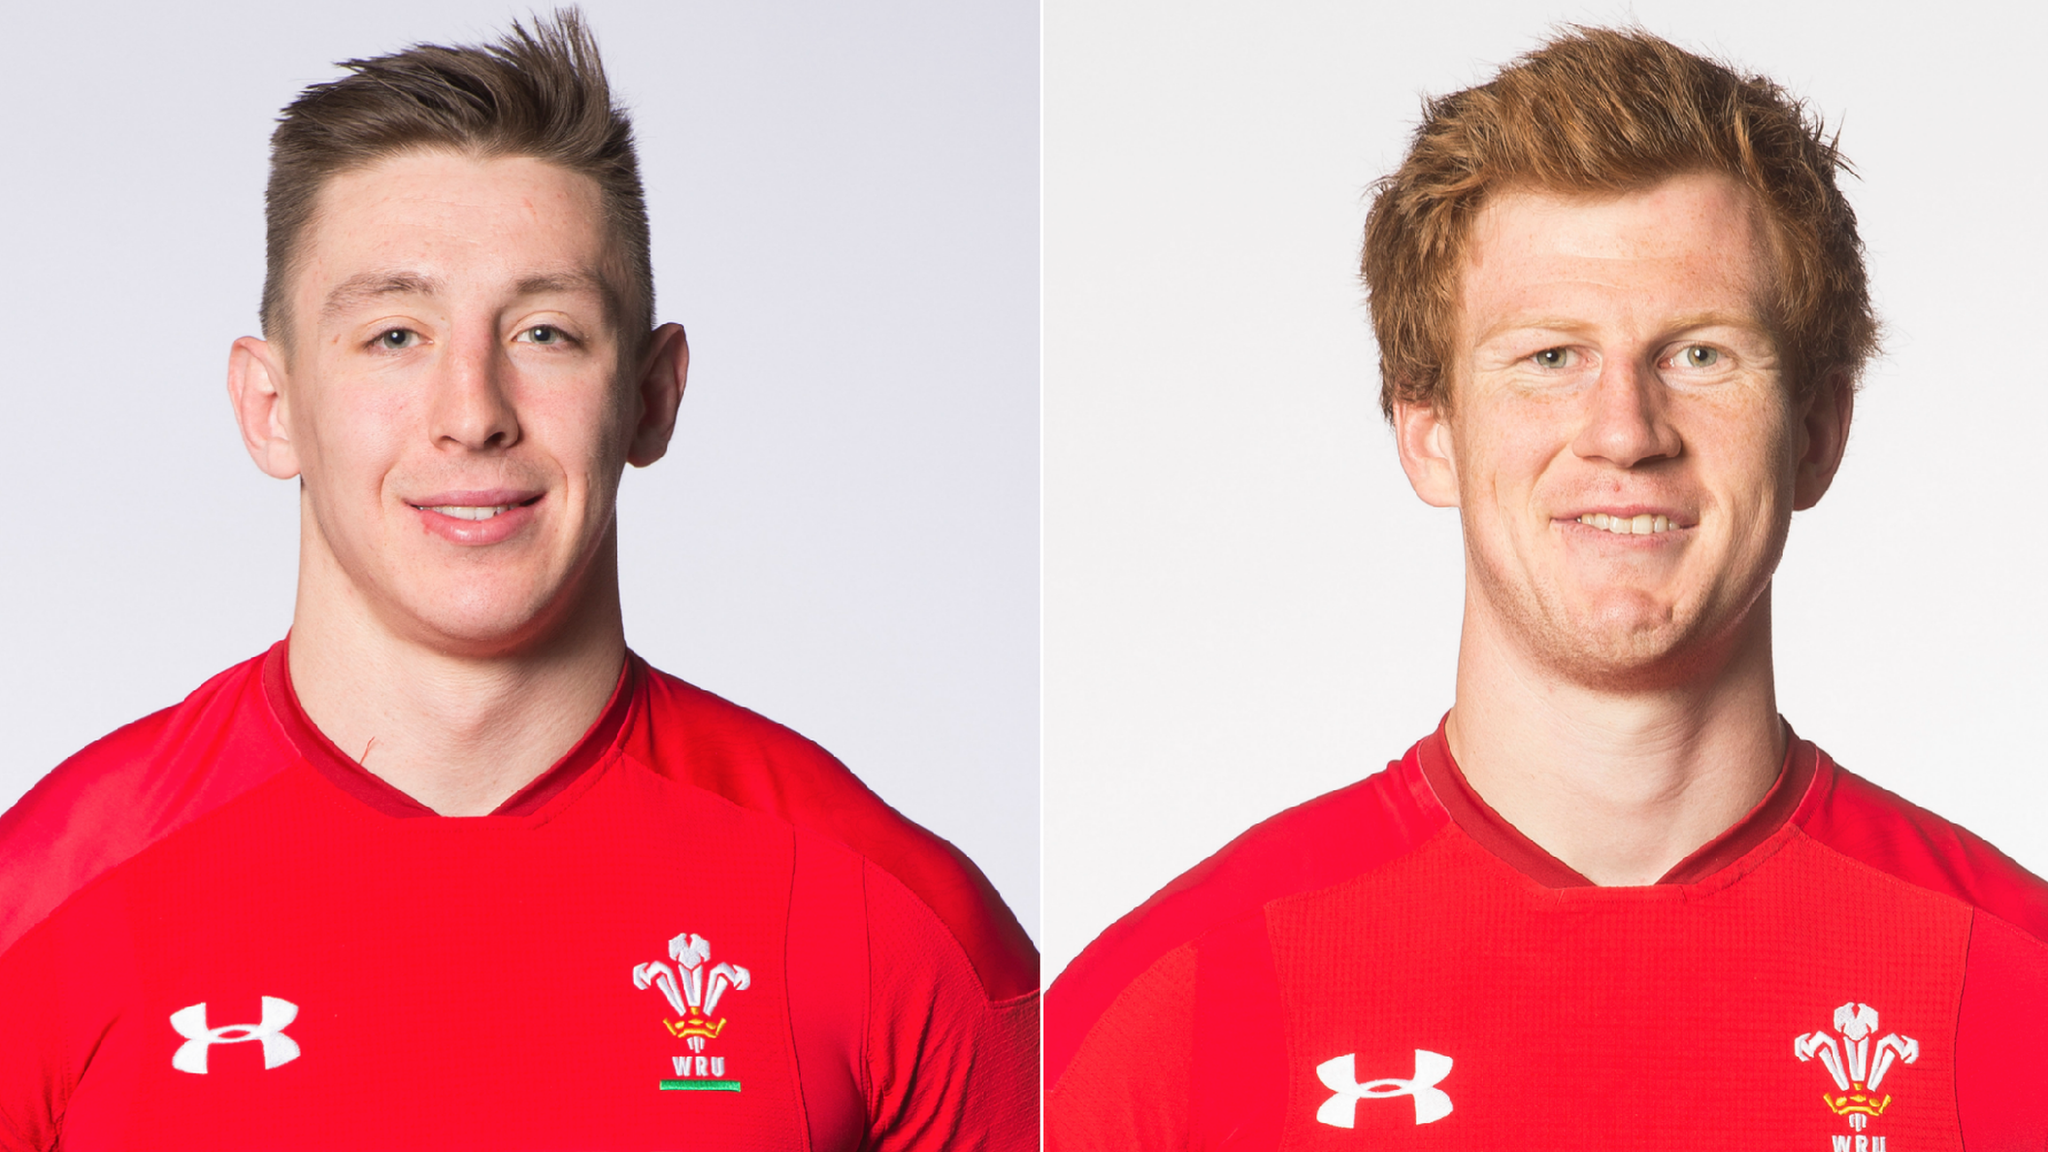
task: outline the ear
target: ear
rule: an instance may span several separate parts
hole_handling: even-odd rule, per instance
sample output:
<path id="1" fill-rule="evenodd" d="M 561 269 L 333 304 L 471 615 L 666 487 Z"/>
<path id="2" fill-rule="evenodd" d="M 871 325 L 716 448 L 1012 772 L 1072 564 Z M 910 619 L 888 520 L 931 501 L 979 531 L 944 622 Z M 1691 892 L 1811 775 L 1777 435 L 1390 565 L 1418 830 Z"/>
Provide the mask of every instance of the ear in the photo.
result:
<path id="1" fill-rule="evenodd" d="M 299 474 L 301 465 L 289 432 L 287 402 L 280 387 L 285 379 L 281 355 L 266 340 L 246 336 L 236 340 L 231 349 L 227 383 L 230 399 L 247 451 L 260 469 L 274 478 L 289 479 Z"/>
<path id="2" fill-rule="evenodd" d="M 1425 503 L 1438 507 L 1457 507 L 1459 494 L 1454 452 L 1454 435 L 1448 420 L 1438 408 L 1409 401 L 1395 401 L 1393 423 L 1400 461 L 1416 493 Z"/>
<path id="3" fill-rule="evenodd" d="M 1828 489 L 1842 461 L 1853 413 L 1855 388 L 1847 371 L 1837 370 L 1827 374 L 1806 404 L 1802 419 L 1804 447 L 1797 463 L 1794 485 L 1794 509 L 1802 511 L 1815 506 Z"/>
<path id="4" fill-rule="evenodd" d="M 631 430 L 626 461 L 637 467 L 645 467 L 662 458 L 665 454 L 676 423 L 678 408 L 686 386 L 689 356 L 685 331 L 681 325 L 671 323 L 660 326 L 650 337 L 648 349 L 638 376 L 639 418 Z"/>

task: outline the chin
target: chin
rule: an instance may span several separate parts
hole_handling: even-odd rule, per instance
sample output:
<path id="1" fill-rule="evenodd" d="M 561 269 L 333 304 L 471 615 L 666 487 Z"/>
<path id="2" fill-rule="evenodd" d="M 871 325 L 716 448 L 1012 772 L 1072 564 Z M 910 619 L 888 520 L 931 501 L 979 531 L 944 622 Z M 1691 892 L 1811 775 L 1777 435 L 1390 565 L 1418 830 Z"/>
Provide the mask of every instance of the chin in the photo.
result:
<path id="1" fill-rule="evenodd" d="M 403 611 L 410 619 L 411 629 L 436 647 L 453 655 L 476 656 L 502 655 L 536 644 L 567 612 L 563 598 L 540 595 L 535 590 L 491 587 L 487 585 L 450 589 L 444 595 L 402 604 Z"/>
<path id="2" fill-rule="evenodd" d="M 1695 679 L 1703 660 L 1698 652 L 1684 645 L 1650 642 L 1644 637 L 1635 637 L 1609 644 L 1548 645 L 1544 652 L 1545 661 L 1568 681 L 1589 688 L 1616 693 L 1645 691 L 1682 685 Z"/>
<path id="3" fill-rule="evenodd" d="M 1631 605 L 1633 609 L 1575 619 L 1550 617 L 1527 638 L 1546 663 L 1574 683 L 1604 691 L 1632 692 L 1676 687 L 1697 681 L 1707 670 L 1727 657 L 1728 644 L 1736 631 L 1728 621 L 1714 621 L 1699 613 L 1679 613 L 1667 607 L 1660 611 L 1642 611 L 1643 605 Z"/>

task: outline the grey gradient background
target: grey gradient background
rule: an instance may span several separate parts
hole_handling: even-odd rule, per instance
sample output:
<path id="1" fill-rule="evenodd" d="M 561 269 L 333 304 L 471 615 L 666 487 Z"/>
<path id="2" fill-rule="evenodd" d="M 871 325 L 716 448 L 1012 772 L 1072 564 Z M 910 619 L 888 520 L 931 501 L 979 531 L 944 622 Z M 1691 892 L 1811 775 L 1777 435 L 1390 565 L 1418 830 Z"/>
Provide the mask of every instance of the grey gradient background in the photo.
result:
<path id="1" fill-rule="evenodd" d="M 1032 2 L 694 3 L 587 0 L 616 89 L 635 110 L 653 229 L 660 317 L 686 323 L 694 352 L 692 377 L 669 458 L 625 479 L 620 514 L 628 638 L 653 663 L 802 731 L 836 753 L 885 798 L 974 857 L 1035 936 L 1038 922 L 1038 12 Z M 12 5 L 0 103 L 13 112 L 0 191 L 0 297 L 14 334 L 0 360 L 4 565 L 0 580 L 0 807 L 74 750 L 119 725 L 177 701 L 205 678 L 276 641 L 290 621 L 298 535 L 295 486 L 262 477 L 242 451 L 223 392 L 229 341 L 253 330 L 262 272 L 262 191 L 272 117 L 306 84 L 338 75 L 330 62 L 423 41 L 488 39 L 528 6 L 487 2 L 358 0 L 345 5 Z"/>
<path id="2" fill-rule="evenodd" d="M 1778 78 L 1834 123 L 1862 178 L 1846 186 L 1859 215 L 1890 353 L 1868 373 L 1842 473 L 1819 508 L 1797 516 L 1774 596 L 1780 705 L 1789 720 L 1849 767 L 1982 834 L 2037 872 L 2048 870 L 2048 798 L 2039 702 L 2048 686 L 2044 534 L 2031 524 L 2048 391 L 2040 332 L 2048 326 L 2038 50 L 2048 17 L 2017 5 L 1952 5 L 1927 20 L 1816 3 L 1371 3 L 1181 4 L 1155 0 L 1051 0 L 1045 23 L 1045 971 L 1055 974 L 1097 931 L 1258 819 L 1375 771 L 1432 728 L 1451 701 L 1463 578 L 1456 512 L 1423 506 L 1407 487 L 1376 405 L 1376 360 L 1354 272 L 1367 185 L 1399 161 L 1423 95 L 1478 83 L 1559 21 L 1626 21 Z"/>

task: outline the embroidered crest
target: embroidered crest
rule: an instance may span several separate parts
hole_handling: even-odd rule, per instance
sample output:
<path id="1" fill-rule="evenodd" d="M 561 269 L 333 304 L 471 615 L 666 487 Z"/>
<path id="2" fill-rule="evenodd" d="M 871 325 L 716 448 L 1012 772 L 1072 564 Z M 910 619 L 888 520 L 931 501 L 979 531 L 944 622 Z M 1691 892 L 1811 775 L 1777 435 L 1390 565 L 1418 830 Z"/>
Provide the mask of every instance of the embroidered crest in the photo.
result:
<path id="1" fill-rule="evenodd" d="M 1890 1032 L 1878 1038 L 1879 1014 L 1871 1005 L 1851 1001 L 1836 1008 L 1832 1019 L 1837 1035 L 1820 1030 L 1795 1037 L 1794 1053 L 1801 1062 L 1817 1058 L 1836 1084 L 1836 1092 L 1823 1093 L 1823 1100 L 1834 1114 L 1845 1117 L 1852 1130 L 1861 1133 L 1873 1118 L 1882 1116 L 1892 1101 L 1891 1095 L 1877 1090 L 1896 1063 L 1912 1064 L 1919 1058 L 1919 1046 L 1916 1040 Z M 1874 1148 L 1883 1149 L 1883 1137 L 1876 1137 Z"/>
<path id="2" fill-rule="evenodd" d="M 724 962 L 712 966 L 710 944 L 701 936 L 683 931 L 669 941 L 669 961 L 654 960 L 634 966 L 633 976 L 636 989 L 658 988 L 678 1017 L 662 1021 L 670 1035 L 685 1042 L 690 1054 L 672 1056 L 675 1078 L 660 1080 L 661 1090 L 741 1091 L 740 1080 L 728 1077 L 725 1056 L 706 1053 L 708 1043 L 720 1039 L 728 1020 L 717 1013 L 721 1000 L 731 991 L 745 991 L 752 981 L 747 968 Z"/>

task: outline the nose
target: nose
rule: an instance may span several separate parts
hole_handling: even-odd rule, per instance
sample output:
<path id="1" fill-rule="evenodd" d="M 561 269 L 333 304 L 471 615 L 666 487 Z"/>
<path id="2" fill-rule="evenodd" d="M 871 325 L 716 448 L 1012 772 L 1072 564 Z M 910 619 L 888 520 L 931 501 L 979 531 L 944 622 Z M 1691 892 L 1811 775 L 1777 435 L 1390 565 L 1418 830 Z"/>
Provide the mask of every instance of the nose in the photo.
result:
<path id="1" fill-rule="evenodd" d="M 431 433 L 437 445 L 476 451 L 502 450 L 517 442 L 521 435 L 515 409 L 507 389 L 510 367 L 491 330 L 454 333 L 436 380 Z"/>
<path id="2" fill-rule="evenodd" d="M 1639 359 L 1617 357 L 1606 362 L 1594 386 L 1581 428 L 1571 447 L 1580 458 L 1603 460 L 1623 469 L 1660 458 L 1676 457 L 1682 448 L 1679 436 L 1667 418 L 1665 386 L 1652 367 Z"/>

